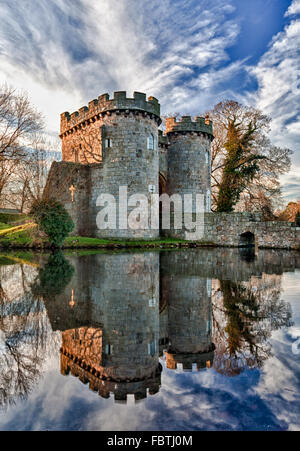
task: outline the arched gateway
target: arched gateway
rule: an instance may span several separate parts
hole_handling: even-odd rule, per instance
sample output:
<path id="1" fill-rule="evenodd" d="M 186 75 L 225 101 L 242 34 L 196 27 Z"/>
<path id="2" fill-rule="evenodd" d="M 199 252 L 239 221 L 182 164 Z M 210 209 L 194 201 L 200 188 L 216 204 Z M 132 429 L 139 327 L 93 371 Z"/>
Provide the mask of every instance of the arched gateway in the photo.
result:
<path id="1" fill-rule="evenodd" d="M 251 232 L 247 231 L 249 232 L 242 233 L 240 236 L 239 243 L 239 247 L 255 247 L 255 235 Z"/>

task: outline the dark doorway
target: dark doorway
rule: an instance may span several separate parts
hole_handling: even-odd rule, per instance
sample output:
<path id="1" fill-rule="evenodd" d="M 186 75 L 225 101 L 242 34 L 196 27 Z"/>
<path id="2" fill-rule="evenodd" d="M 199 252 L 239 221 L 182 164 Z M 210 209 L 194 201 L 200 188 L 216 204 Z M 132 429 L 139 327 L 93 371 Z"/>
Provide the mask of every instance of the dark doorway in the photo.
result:
<path id="1" fill-rule="evenodd" d="M 255 247 L 255 236 L 253 233 L 249 232 L 246 232 L 240 235 L 239 243 L 239 247 L 250 248 Z"/>

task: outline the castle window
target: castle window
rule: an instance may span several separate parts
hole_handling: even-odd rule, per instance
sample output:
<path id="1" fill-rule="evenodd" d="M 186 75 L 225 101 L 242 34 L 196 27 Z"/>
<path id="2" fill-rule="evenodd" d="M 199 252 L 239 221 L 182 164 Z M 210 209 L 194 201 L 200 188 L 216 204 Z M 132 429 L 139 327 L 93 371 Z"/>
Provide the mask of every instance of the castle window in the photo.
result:
<path id="1" fill-rule="evenodd" d="M 207 322 L 206 329 L 207 333 L 210 333 L 211 331 L 211 322 L 209 319 Z"/>
<path id="2" fill-rule="evenodd" d="M 156 299 L 154 298 L 152 299 L 150 299 L 149 302 L 149 307 L 155 307 L 156 305 Z"/>
<path id="3" fill-rule="evenodd" d="M 211 279 L 207 279 L 207 295 L 210 296 L 211 296 L 212 288 L 212 281 Z"/>
<path id="4" fill-rule="evenodd" d="M 105 354 L 107 355 L 111 355 L 113 352 L 113 346 L 109 344 L 108 343 L 105 347 Z"/>
<path id="5" fill-rule="evenodd" d="M 210 164 L 210 153 L 208 150 L 206 153 L 206 164 Z"/>
<path id="6" fill-rule="evenodd" d="M 148 343 L 148 354 L 152 356 L 152 358 L 155 354 L 156 350 L 156 345 L 154 340 L 150 343 Z"/>
<path id="7" fill-rule="evenodd" d="M 211 195 L 210 190 L 207 191 L 206 202 L 206 210 L 207 212 L 211 212 Z"/>
<path id="8" fill-rule="evenodd" d="M 150 150 L 154 150 L 154 136 L 151 134 L 150 134 L 147 140 L 147 148 Z"/>
<path id="9" fill-rule="evenodd" d="M 112 143 L 110 138 L 106 138 L 105 141 L 105 148 L 110 148 Z"/>

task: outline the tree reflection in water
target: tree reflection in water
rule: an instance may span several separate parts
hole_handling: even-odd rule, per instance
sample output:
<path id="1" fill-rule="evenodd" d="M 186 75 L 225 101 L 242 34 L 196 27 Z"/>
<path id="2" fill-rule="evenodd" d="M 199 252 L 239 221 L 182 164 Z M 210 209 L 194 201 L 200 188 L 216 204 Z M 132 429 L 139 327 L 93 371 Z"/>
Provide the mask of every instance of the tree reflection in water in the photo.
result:
<path id="1" fill-rule="evenodd" d="M 45 360 L 56 353 L 60 343 L 60 338 L 58 334 L 53 334 L 42 297 L 54 295 L 63 290 L 73 274 L 71 266 L 64 257 L 62 253 L 50 255 L 45 268 L 38 270 L 32 266 L 24 264 L 18 264 L 0 267 L 0 407 L 4 408 L 14 403 L 19 399 L 26 399 L 42 375 L 43 364 Z"/>
<path id="2" fill-rule="evenodd" d="M 280 299 L 281 289 L 281 276 L 273 276 L 264 274 L 262 279 L 252 278 L 250 282 L 235 282 L 228 280 L 216 281 L 217 287 L 213 299 L 213 310 L 214 340 L 216 347 L 214 363 L 214 367 L 218 372 L 231 376 L 239 375 L 245 368 L 260 368 L 265 360 L 271 356 L 271 345 L 269 340 L 273 331 L 283 327 L 291 327 L 292 312 L 290 304 Z"/>
<path id="3" fill-rule="evenodd" d="M 137 400 L 144 399 L 146 393 L 157 394 L 161 382 L 160 377 L 159 352 L 167 351 L 167 368 L 176 369 L 179 362 L 185 370 L 193 368 L 215 370 L 227 376 L 234 376 L 249 368 L 260 368 L 271 353 L 270 338 L 273 330 L 291 326 L 291 309 L 289 304 L 281 299 L 281 273 L 298 265 L 288 254 L 285 261 L 279 254 L 280 266 L 266 274 L 267 258 L 274 260 L 273 255 L 266 253 L 261 260 L 244 258 L 230 250 L 202 250 L 189 253 L 184 251 L 159 254 L 151 252 L 127 254 L 121 253 L 70 258 L 77 271 L 61 252 L 51 254 L 43 267 L 37 268 L 24 264 L 0 266 L 0 405 L 5 406 L 26 398 L 43 373 L 44 362 L 61 349 L 61 369 L 63 374 L 75 374 L 105 398 L 113 391 L 117 400 L 124 401 L 127 393 L 134 393 Z M 74 292 L 76 302 L 69 301 Z"/>
<path id="4" fill-rule="evenodd" d="M 58 251 L 52 253 L 48 259 L 47 263 L 44 268 L 40 268 L 38 277 L 32 287 L 32 291 L 34 295 L 39 296 L 45 297 L 50 297 L 61 294 L 64 290 L 71 280 L 74 273 L 74 268 L 65 257 L 62 251 Z"/>

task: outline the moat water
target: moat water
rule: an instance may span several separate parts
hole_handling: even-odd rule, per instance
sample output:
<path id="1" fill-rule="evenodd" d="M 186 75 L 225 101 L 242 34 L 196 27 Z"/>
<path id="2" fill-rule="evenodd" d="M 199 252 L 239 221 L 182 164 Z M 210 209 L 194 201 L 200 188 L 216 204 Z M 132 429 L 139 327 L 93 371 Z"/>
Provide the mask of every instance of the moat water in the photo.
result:
<path id="1" fill-rule="evenodd" d="M 20 253 L 0 254 L 0 430 L 96 430 L 115 431 L 166 430 L 300 430 L 300 252 L 261 250 L 257 255 L 246 249 L 193 249 L 155 252 L 107 252 L 84 255 L 74 253 L 40 254 Z"/>

